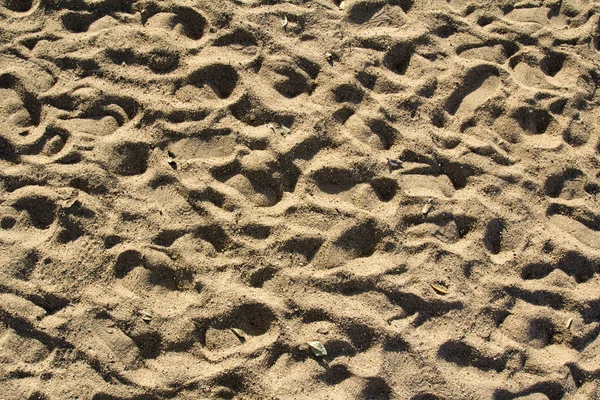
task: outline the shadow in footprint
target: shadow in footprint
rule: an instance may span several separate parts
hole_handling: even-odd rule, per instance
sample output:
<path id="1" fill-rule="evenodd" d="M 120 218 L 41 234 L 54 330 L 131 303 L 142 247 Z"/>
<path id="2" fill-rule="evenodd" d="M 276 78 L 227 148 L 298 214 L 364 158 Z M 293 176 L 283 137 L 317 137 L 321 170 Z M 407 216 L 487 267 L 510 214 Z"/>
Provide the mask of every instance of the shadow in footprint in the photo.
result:
<path id="1" fill-rule="evenodd" d="M 362 24 L 368 21 L 379 11 L 384 7 L 385 3 L 381 1 L 373 1 L 370 0 L 366 1 L 359 1 L 352 4 L 348 11 L 348 19 L 352 22 L 358 24 Z"/>
<path id="2" fill-rule="evenodd" d="M 375 251 L 379 243 L 383 237 L 383 232 L 374 220 L 369 220 L 353 226 L 348 229 L 339 237 L 334 241 L 334 245 L 350 254 L 354 258 L 370 257 Z"/>
<path id="3" fill-rule="evenodd" d="M 545 110 L 528 107 L 521 107 L 513 112 L 511 115 L 518 123 L 522 130 L 530 134 L 537 135 L 545 133 L 554 118 Z"/>
<path id="4" fill-rule="evenodd" d="M 227 64 L 220 64 L 216 63 L 208 65 L 193 73 L 188 77 L 188 82 L 193 85 L 199 87 L 206 85 L 210 87 L 219 98 L 226 98 L 230 96 L 236 87 L 238 82 L 239 76 L 233 67 Z"/>
<path id="5" fill-rule="evenodd" d="M 67 12 L 61 15 L 61 21 L 64 27 L 69 31 L 73 33 L 80 33 L 87 32 L 90 26 L 97 18 L 96 13 L 88 12 L 74 12 Z"/>
<path id="6" fill-rule="evenodd" d="M 407 71 L 410 62 L 415 50 L 414 45 L 411 43 L 402 42 L 395 45 L 388 51 L 384 57 L 383 61 L 383 65 L 393 72 L 400 75 L 404 75 Z"/>
<path id="7" fill-rule="evenodd" d="M 560 72 L 563 67 L 565 61 L 567 57 L 565 54 L 556 52 L 551 52 L 543 58 L 540 62 L 540 67 L 543 72 L 547 75 L 553 77 L 559 72 Z"/>
<path id="8" fill-rule="evenodd" d="M 381 400 L 386 400 L 390 398 L 393 392 L 390 387 L 383 378 L 375 377 L 377 378 L 369 378 L 365 386 L 358 397 L 362 399 Z"/>
<path id="9" fill-rule="evenodd" d="M 2 5 L 8 9 L 15 12 L 25 12 L 29 11 L 33 7 L 34 1 L 35 0 L 4 0 L 1 2 L 1 6 Z"/>
<path id="10" fill-rule="evenodd" d="M 144 25 L 153 26 L 178 32 L 190 39 L 195 40 L 201 39 L 204 35 L 205 30 L 207 26 L 207 21 L 200 13 L 189 7 L 170 7 L 163 10 L 159 3 L 140 3 L 140 9 L 142 16 L 142 21 Z"/>
<path id="11" fill-rule="evenodd" d="M 450 340 L 442 344 L 438 350 L 438 357 L 446 361 L 462 367 L 471 366 L 484 371 L 493 371 L 500 372 L 505 369 L 506 363 L 505 357 L 489 357 L 484 355 L 477 349 L 461 341 Z"/>
<path id="12" fill-rule="evenodd" d="M 544 381 L 535 384 L 528 388 L 517 392 L 512 392 L 505 389 L 496 390 L 493 395 L 493 400 L 510 400 L 533 396 L 536 394 L 540 394 L 546 397 L 550 400 L 562 400 L 566 392 L 565 388 L 560 383 L 552 381 Z"/>
<path id="13" fill-rule="evenodd" d="M 481 102 L 481 98 L 485 99 L 485 95 L 492 94 L 486 92 L 491 92 L 498 83 L 499 72 L 496 67 L 488 65 L 481 65 L 469 70 L 462 80 L 463 84 L 458 87 L 450 96 L 446 102 L 444 108 L 449 114 L 454 115 L 460 110 L 471 111 Z M 482 92 L 479 96 L 474 96 L 473 100 L 468 96 L 479 90 Z M 470 101 L 465 101 L 468 97 Z"/>
<path id="14" fill-rule="evenodd" d="M 554 174 L 549 176 L 546 181 L 544 187 L 544 191 L 547 196 L 555 198 L 559 197 L 564 187 L 566 181 L 572 181 L 583 177 L 583 174 L 579 169 L 568 168 L 558 174 Z"/>
<path id="15" fill-rule="evenodd" d="M 18 211 L 25 211 L 28 215 L 33 226 L 38 229 L 48 229 L 54 222 L 56 215 L 57 206 L 55 202 L 45 196 L 37 195 L 30 195 L 17 199 L 12 206 Z"/>
<path id="16" fill-rule="evenodd" d="M 489 221 L 486 227 L 485 235 L 483 239 L 484 245 L 488 251 L 494 254 L 499 254 L 502 250 L 503 234 L 506 229 L 506 224 L 504 220 L 500 218 L 494 218 Z"/>

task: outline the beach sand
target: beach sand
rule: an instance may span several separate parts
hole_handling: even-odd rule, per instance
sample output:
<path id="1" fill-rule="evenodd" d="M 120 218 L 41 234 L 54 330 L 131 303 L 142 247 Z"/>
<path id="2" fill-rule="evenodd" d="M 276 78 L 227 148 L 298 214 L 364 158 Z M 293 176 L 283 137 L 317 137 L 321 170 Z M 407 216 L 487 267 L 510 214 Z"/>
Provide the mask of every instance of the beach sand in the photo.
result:
<path id="1" fill-rule="evenodd" d="M 52 400 L 56 399 L 131 400 L 228 398 L 239 399 L 474 399 L 583 400 L 600 398 L 600 130 L 599 126 L 600 2 L 584 0 L 473 1 L 465 0 L 213 0 L 0 0 L 0 398 L 8 400 Z M 316 355 L 307 342 L 321 342 L 328 355 Z"/>

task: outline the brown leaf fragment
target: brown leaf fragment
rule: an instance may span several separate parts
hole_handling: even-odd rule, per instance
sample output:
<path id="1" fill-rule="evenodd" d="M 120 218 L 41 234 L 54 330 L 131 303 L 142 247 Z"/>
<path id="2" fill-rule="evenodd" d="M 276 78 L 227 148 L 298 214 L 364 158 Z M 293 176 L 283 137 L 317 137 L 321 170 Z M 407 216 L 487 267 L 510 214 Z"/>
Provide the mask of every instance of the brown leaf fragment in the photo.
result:
<path id="1" fill-rule="evenodd" d="M 246 339 L 243 331 L 237 328 L 231 328 L 231 330 L 238 338 L 242 343 L 245 342 Z"/>
<path id="2" fill-rule="evenodd" d="M 432 284 L 430 284 L 431 288 L 437 293 L 442 295 L 446 295 L 448 292 L 446 289 L 438 285 Z"/>

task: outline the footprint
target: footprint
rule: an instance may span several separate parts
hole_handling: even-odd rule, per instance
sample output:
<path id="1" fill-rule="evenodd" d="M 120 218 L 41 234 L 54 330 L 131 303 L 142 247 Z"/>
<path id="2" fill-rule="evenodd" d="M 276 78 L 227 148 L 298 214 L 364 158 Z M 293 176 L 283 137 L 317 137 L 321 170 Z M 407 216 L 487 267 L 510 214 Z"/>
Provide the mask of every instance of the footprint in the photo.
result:
<path id="1" fill-rule="evenodd" d="M 379 243 L 383 238 L 384 234 L 383 230 L 379 227 L 375 221 L 371 220 L 367 220 L 363 222 L 352 226 L 347 229 L 333 241 L 334 246 L 342 250 L 347 254 L 349 258 L 362 258 L 371 256 L 376 250 Z"/>
<path id="2" fill-rule="evenodd" d="M 25 137 L 29 135 L 32 127 L 39 125 L 41 118 L 41 112 L 42 106 L 37 96 L 25 87 L 30 85 L 27 81 L 12 73 L 7 72 L 2 74 L 0 70 L 0 114 L 4 117 L 0 123 L 5 140 L 9 140 L 15 145 Z M 35 73 L 32 70 L 27 72 Z"/>
<path id="3" fill-rule="evenodd" d="M 128 335 L 133 341 L 137 347 L 140 355 L 144 359 L 155 359 L 161 354 L 162 350 L 162 337 L 160 333 L 151 331 L 145 331 L 147 332 L 137 333 L 138 334 L 131 333 Z"/>
<path id="4" fill-rule="evenodd" d="M 179 67 L 179 54 L 170 50 L 159 48 L 154 49 L 145 52 L 128 48 L 120 49 L 112 49 L 108 48 L 105 52 L 108 58 L 114 63 L 121 66 L 124 63 L 128 65 L 140 65 L 146 67 L 151 71 L 157 74 L 164 74 L 173 71 Z"/>
<path id="5" fill-rule="evenodd" d="M 364 95 L 363 91 L 358 87 L 354 85 L 350 84 L 343 84 L 338 86 L 332 90 L 336 102 L 341 103 L 348 102 L 354 104 L 359 104 L 362 102 Z"/>
<path id="6" fill-rule="evenodd" d="M 356 79 L 366 88 L 370 90 L 373 90 L 377 82 L 378 76 L 374 74 L 364 71 L 360 71 L 356 73 Z"/>
<path id="7" fill-rule="evenodd" d="M 305 263 L 310 263 L 318 252 L 325 240 L 319 236 L 312 236 L 305 234 L 302 235 L 296 235 L 293 237 L 283 241 L 278 247 L 281 252 L 292 254 L 298 254 L 303 258 Z"/>
<path id="8" fill-rule="evenodd" d="M 521 303 L 516 305 L 512 312 L 501 324 L 499 329 L 509 337 L 518 342 L 535 348 L 540 349 L 553 344 L 555 334 L 558 333 L 558 329 L 552 319 L 552 313 L 545 310 L 540 310 L 536 307 Z"/>
<path id="9" fill-rule="evenodd" d="M 179 290 L 191 282 L 191 276 L 187 271 L 181 270 L 176 270 L 172 260 L 166 255 L 158 251 L 146 249 L 142 251 L 133 249 L 125 249 L 119 253 L 113 266 L 113 273 L 116 278 L 122 281 L 122 284 L 126 285 L 131 288 L 143 288 L 143 286 L 159 286 L 169 290 Z"/>
<path id="10" fill-rule="evenodd" d="M 573 206 L 559 202 L 551 204 L 548 208 L 546 213 L 552 223 L 560 229 L 568 233 L 585 245 L 595 249 L 600 249 L 600 218 L 598 214 L 583 206 Z"/>
<path id="11" fill-rule="evenodd" d="M 494 393 L 493 398 L 499 400 L 560 400 L 564 398 L 567 392 L 561 383 L 554 381 L 545 381 L 543 380 L 538 383 L 534 384 L 529 387 L 519 391 L 514 392 L 504 389 L 496 390 Z"/>
<path id="12" fill-rule="evenodd" d="M 21 15 L 25 13 L 30 13 L 34 11 L 39 8 L 40 0 L 0 0 L 0 6 L 10 11 L 14 12 L 15 15 Z"/>
<path id="13" fill-rule="evenodd" d="M 331 167 L 325 167 L 317 170 L 312 173 L 312 178 L 316 184 L 317 187 L 321 192 L 332 195 L 336 195 L 350 190 L 356 186 L 361 180 L 351 169 Z"/>
<path id="14" fill-rule="evenodd" d="M 463 58 L 467 59 L 482 60 L 491 62 L 502 65 L 519 50 L 518 45 L 512 42 L 490 42 L 483 44 L 470 44 L 457 47 L 456 54 Z"/>
<path id="15" fill-rule="evenodd" d="M 56 196 L 45 188 L 30 186 L 14 191 L 4 205 L 14 208 L 18 212 L 25 212 L 27 223 L 39 230 L 45 230 L 49 229 L 56 219 L 56 213 L 58 209 L 56 201 Z M 11 218 L 4 225 L 14 225 Z"/>
<path id="16" fill-rule="evenodd" d="M 463 84 L 458 87 L 449 97 L 444 107 L 447 112 L 460 118 L 471 115 L 476 109 L 487 101 L 494 93 L 501 82 L 498 69 L 488 65 L 482 65 L 472 69 L 467 72 L 462 80 Z"/>
<path id="17" fill-rule="evenodd" d="M 277 318 L 276 314 L 267 306 L 261 303 L 245 303 L 228 310 L 225 312 L 206 318 L 201 318 L 195 321 L 198 339 L 201 344 L 209 350 L 217 352 L 227 350 L 241 345 L 247 341 L 251 341 L 256 337 L 266 335 L 274 329 L 275 329 Z M 231 330 L 235 328 L 241 332 L 244 339 L 242 339 Z"/>
<path id="18" fill-rule="evenodd" d="M 318 379 L 322 381 L 326 384 L 330 386 L 338 385 L 339 384 L 352 376 L 351 372 L 348 369 L 348 367 L 342 364 L 335 364 L 330 367 L 325 369 L 323 373 L 318 376 Z M 366 398 L 371 398 L 369 397 L 363 397 Z"/>
<path id="19" fill-rule="evenodd" d="M 554 128 L 557 124 L 555 120 L 549 112 L 543 109 L 528 107 L 522 107 L 515 110 L 511 113 L 511 117 L 516 121 L 521 129 L 526 133 L 533 135 L 540 135 L 545 133 L 550 129 Z"/>
<path id="20" fill-rule="evenodd" d="M 97 19 L 97 13 L 83 11 L 79 12 L 72 11 L 68 11 L 63 13 L 60 18 L 63 25 L 67 30 L 73 33 L 80 33 L 87 32 L 91 24 Z"/>
<path id="21" fill-rule="evenodd" d="M 381 400 L 393 398 L 392 395 L 394 393 L 392 389 L 384 379 L 379 377 L 374 378 L 368 378 L 366 383 L 359 395 L 358 398 L 366 399 Z"/>
<path id="22" fill-rule="evenodd" d="M 32 156 L 32 158 L 38 159 L 40 158 L 35 156 L 43 156 L 51 158 L 60 162 L 62 157 L 67 154 L 72 146 L 66 146 L 69 144 L 71 136 L 67 130 L 54 125 L 48 125 L 38 138 L 30 138 L 32 141 L 26 144 L 22 143 L 20 153 L 23 157 L 23 160 L 27 160 L 27 156 Z"/>
<path id="23" fill-rule="evenodd" d="M 384 121 L 380 119 L 373 119 L 367 121 L 367 125 L 371 130 L 371 132 L 377 136 L 383 147 L 383 149 L 388 150 L 393 147 L 397 140 L 400 139 L 400 135 L 397 129 L 396 129 Z"/>
<path id="24" fill-rule="evenodd" d="M 73 134 L 80 133 L 96 136 L 107 136 L 113 133 L 120 127 L 126 124 L 136 117 L 141 107 L 138 102 L 131 97 L 107 90 L 102 91 L 91 87 L 83 86 L 74 90 L 55 95 L 47 96 L 43 98 L 44 103 L 61 110 L 71 112 L 72 114 L 55 122 L 56 126 Z"/>
<path id="25" fill-rule="evenodd" d="M 563 295 L 549 290 L 533 290 L 513 285 L 505 287 L 505 290 L 509 295 L 522 300 L 530 304 L 538 306 L 547 306 L 551 308 L 559 310 L 564 308 L 566 302 Z"/>
<path id="26" fill-rule="evenodd" d="M 241 228 L 241 233 L 251 238 L 261 240 L 267 239 L 271 235 L 272 231 L 272 227 L 268 225 L 264 225 L 259 223 L 252 223 L 247 225 L 246 225 Z"/>
<path id="27" fill-rule="evenodd" d="M 370 182 L 371 186 L 376 194 L 380 201 L 384 202 L 388 202 L 392 200 L 396 195 L 399 189 L 399 185 L 395 179 L 383 178 L 375 178 Z"/>
<path id="28" fill-rule="evenodd" d="M 227 98 L 232 94 L 237 85 L 239 78 L 239 76 L 235 69 L 229 64 L 214 63 L 203 67 L 192 73 L 189 76 L 186 83 L 197 87 L 201 88 L 205 85 L 209 87 L 217 96 L 217 97 L 222 99 Z"/>
<path id="29" fill-rule="evenodd" d="M 232 242 L 229 236 L 225 231 L 220 225 L 215 224 L 211 225 L 199 226 L 195 228 L 193 233 L 195 237 L 200 238 L 205 241 L 211 244 L 217 252 L 221 252 L 225 250 L 230 246 Z"/>
<path id="30" fill-rule="evenodd" d="M 312 79 L 308 74 L 296 65 L 293 61 L 284 59 L 277 60 L 266 62 L 264 64 L 265 69 L 269 71 L 274 81 L 273 86 L 281 95 L 287 98 L 294 98 L 304 93 L 310 93 L 312 89 Z"/>
<path id="31" fill-rule="evenodd" d="M 528 87 L 534 87 L 540 89 L 544 89 L 553 90 L 557 89 L 553 81 L 548 80 L 548 76 L 550 76 L 547 72 L 552 72 L 553 70 L 546 70 L 546 73 L 540 68 L 539 56 L 525 53 L 519 53 L 509 59 L 509 66 L 513 72 L 513 77 L 522 84 Z"/>
<path id="32" fill-rule="evenodd" d="M 503 219 L 499 218 L 494 218 L 489 221 L 486 227 L 484 239 L 483 239 L 486 249 L 493 254 L 498 254 L 504 250 L 504 236 L 506 232 L 506 223 Z"/>
<path id="33" fill-rule="evenodd" d="M 569 200 L 579 198 L 586 197 L 586 194 L 584 182 L 584 175 L 582 171 L 572 168 L 566 168 L 564 171 L 548 176 L 544 185 L 544 191 L 547 196 L 554 198 L 561 198 Z"/>
<path id="34" fill-rule="evenodd" d="M 420 393 L 422 394 L 418 394 L 412 397 L 410 400 L 443 400 L 444 398 L 434 394 L 428 393 Z"/>
<path id="35" fill-rule="evenodd" d="M 120 329 L 113 324 L 109 324 L 108 320 L 102 318 L 98 318 L 88 322 L 90 327 L 84 335 L 83 339 L 86 344 L 84 352 L 88 359 L 94 360 L 101 365 L 110 365 L 116 361 L 119 369 L 136 369 L 140 367 L 141 358 L 138 347 L 133 340 Z"/>
<path id="36" fill-rule="evenodd" d="M 185 230 L 180 230 L 166 229 L 159 232 L 151 242 L 159 246 L 168 247 L 172 246 L 175 241 L 187 233 Z M 118 243 L 111 245 L 112 248 Z"/>
<path id="37" fill-rule="evenodd" d="M 274 278 L 278 271 L 275 267 L 265 267 L 264 268 L 260 268 L 255 271 L 248 277 L 247 282 L 251 286 L 257 288 L 262 288 L 266 282 L 270 281 Z"/>
<path id="38" fill-rule="evenodd" d="M 549 52 L 540 62 L 540 67 L 542 71 L 548 76 L 553 77 L 557 75 L 563 68 L 567 55 L 563 53 L 555 52 Z"/>
<path id="39" fill-rule="evenodd" d="M 248 29 L 242 28 L 237 28 L 232 31 L 224 34 L 220 36 L 213 42 L 214 46 L 221 47 L 229 46 L 237 50 L 250 50 L 254 52 L 254 47 L 258 46 L 258 41 L 256 37 L 253 32 Z"/>
<path id="40" fill-rule="evenodd" d="M 347 11 L 348 15 L 348 19 L 352 22 L 356 24 L 362 24 L 368 21 L 378 12 L 385 6 L 385 2 L 381 1 L 365 0 L 361 0 L 351 4 Z"/>
<path id="41" fill-rule="evenodd" d="M 434 317 L 444 315 L 454 310 L 460 310 L 464 308 L 464 304 L 460 301 L 455 301 L 436 299 L 429 300 L 424 298 L 417 294 L 408 292 L 393 290 L 381 289 L 392 304 L 401 308 L 402 312 L 402 318 L 410 317 L 418 313 L 417 317 L 412 323 L 416 328 Z"/>
<path id="42" fill-rule="evenodd" d="M 103 156 L 107 163 L 108 170 L 122 176 L 130 176 L 139 175 L 145 173 L 148 167 L 148 160 L 150 153 L 150 147 L 147 143 L 122 140 L 109 144 L 104 152 Z"/>
<path id="43" fill-rule="evenodd" d="M 144 25 L 149 28 L 155 28 L 173 31 L 192 40 L 200 40 L 204 35 L 205 30 L 207 26 L 207 21 L 200 13 L 189 7 L 176 6 L 162 12 L 156 12 L 152 15 L 142 13 L 143 20 L 145 21 Z"/>
<path id="44" fill-rule="evenodd" d="M 233 116 L 238 120 L 253 127 L 264 125 L 271 123 L 283 125 L 289 128 L 292 128 L 295 118 L 292 114 L 286 111 L 277 112 L 264 105 L 256 96 L 246 92 L 233 104 L 229 108 Z"/>
<path id="45" fill-rule="evenodd" d="M 299 169 L 285 158 L 276 159 L 270 152 L 262 150 L 255 150 L 240 160 L 236 159 L 226 164 L 213 166 L 210 172 L 217 179 L 235 189 L 259 207 L 269 207 L 278 203 L 282 198 L 284 192 L 290 192 L 294 190 L 299 176 Z"/>
<path id="46" fill-rule="evenodd" d="M 415 47 L 413 43 L 407 42 L 401 42 L 394 45 L 385 55 L 383 61 L 384 66 L 393 72 L 397 74 L 402 75 L 406 74 L 412 58 L 415 51 Z"/>
<path id="47" fill-rule="evenodd" d="M 488 355 L 476 348 L 462 341 L 456 340 L 450 340 L 443 343 L 438 350 L 438 357 L 447 362 L 455 364 L 461 367 L 473 367 L 483 371 L 494 371 L 500 373 L 506 368 L 506 354 L 494 355 Z"/>
<path id="48" fill-rule="evenodd" d="M 275 205 L 281 200 L 283 193 L 277 183 L 270 174 L 259 172 L 254 173 L 238 174 L 224 182 L 242 194 L 258 207 L 270 207 Z"/>
<path id="49" fill-rule="evenodd" d="M 368 219 L 342 228 L 330 233 L 331 239 L 322 245 L 313 260 L 313 264 L 319 268 L 324 269 L 336 268 L 351 260 L 370 257 L 382 246 L 380 244 L 385 236 L 385 230 L 379 226 L 375 220 Z M 350 290 L 356 289 L 351 286 Z"/>
<path id="50" fill-rule="evenodd" d="M 10 257 L 2 257 L 1 261 L 3 265 L 3 271 L 9 276 L 11 276 L 21 280 L 30 280 L 33 274 L 36 270 L 42 257 L 39 251 L 29 247 L 25 240 L 19 241 L 17 236 L 13 234 L 12 237 L 7 240 L 3 240 L 5 246 L 8 245 L 13 247 L 13 251 L 10 252 Z M 17 225 L 15 228 L 16 234 L 22 227 Z M 24 230 L 23 233 L 27 235 L 31 235 L 31 232 Z"/>
<path id="51" fill-rule="evenodd" d="M 580 119 L 573 119 L 567 128 L 563 131 L 563 138 L 565 142 L 574 147 L 579 147 L 587 144 L 594 130 L 592 126 L 584 121 Z"/>
<path id="52" fill-rule="evenodd" d="M 554 325 L 551 320 L 547 319 L 537 318 L 529 321 L 528 338 L 528 343 L 532 346 L 538 348 L 542 348 L 551 344 L 552 344 L 554 335 L 556 331 L 556 327 Z"/>

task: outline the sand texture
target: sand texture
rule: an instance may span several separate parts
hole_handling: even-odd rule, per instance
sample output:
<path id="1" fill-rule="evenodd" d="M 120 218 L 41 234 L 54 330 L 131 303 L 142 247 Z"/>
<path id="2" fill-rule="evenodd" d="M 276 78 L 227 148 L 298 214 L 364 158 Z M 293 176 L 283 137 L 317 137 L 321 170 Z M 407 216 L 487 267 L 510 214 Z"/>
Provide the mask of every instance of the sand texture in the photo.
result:
<path id="1" fill-rule="evenodd" d="M 139 400 L 229 398 L 238 399 L 577 400 L 600 399 L 600 35 L 600 2 L 588 0 L 165 0 L 0 0 L 0 398 L 4 400 Z M 320 341 L 328 355 L 317 357 L 306 343 Z"/>

